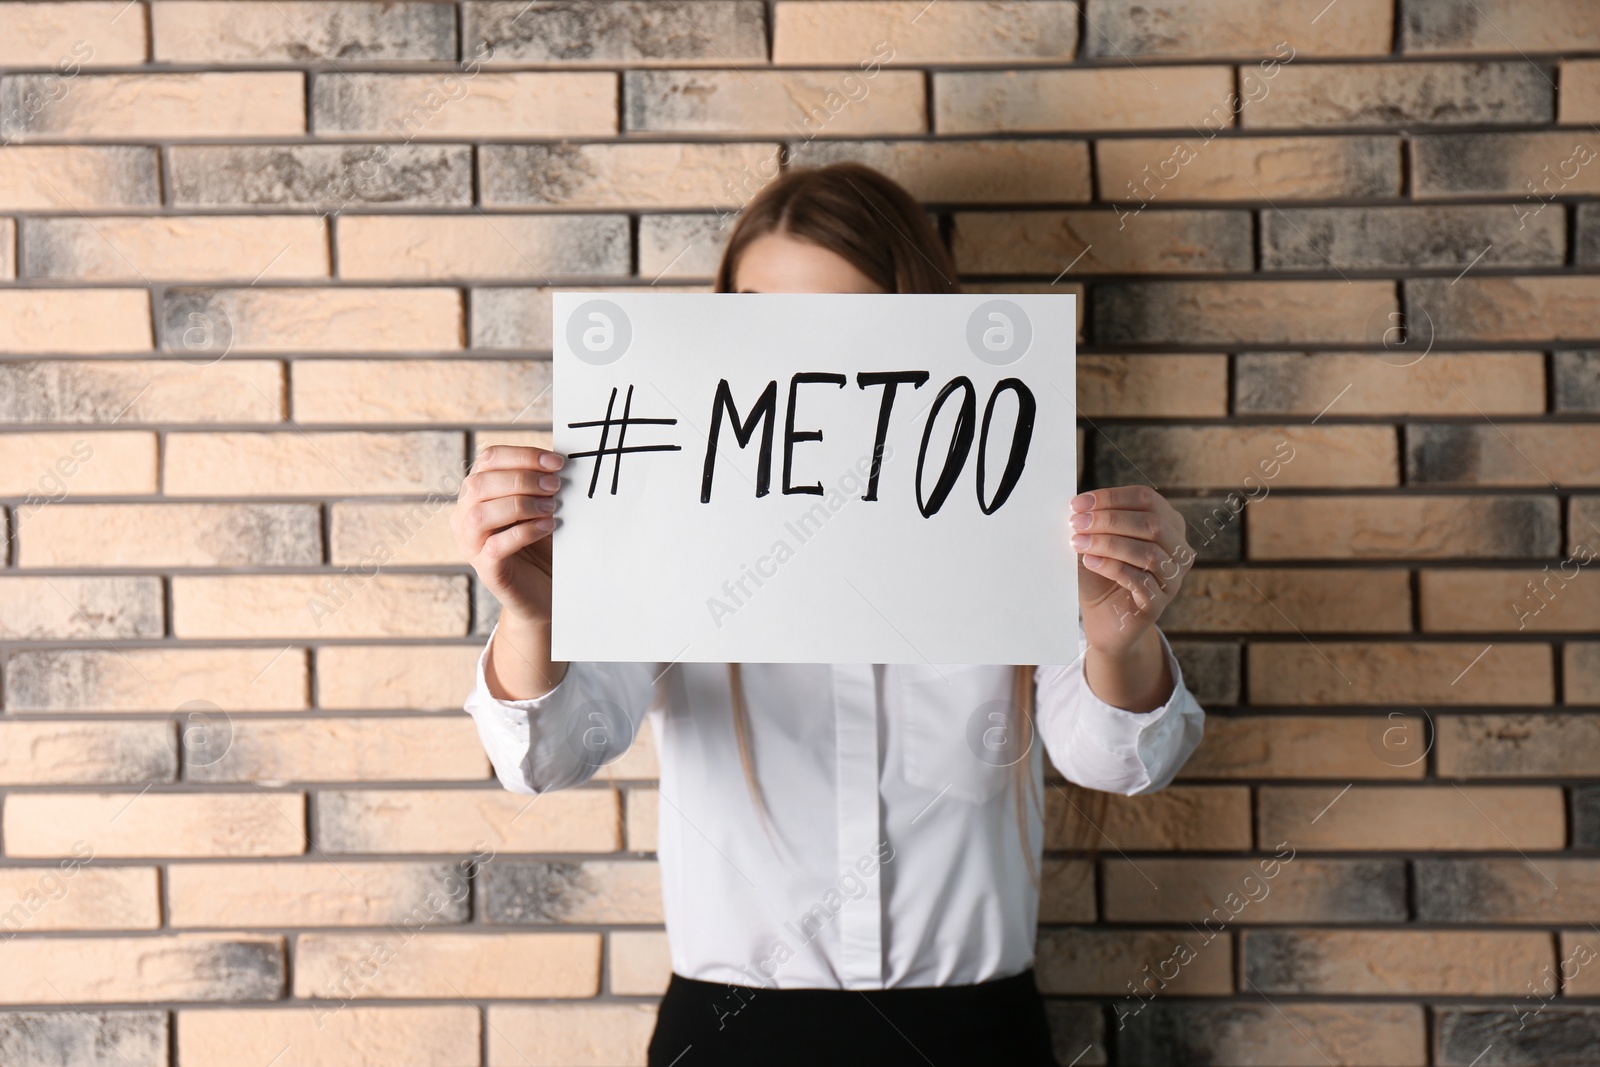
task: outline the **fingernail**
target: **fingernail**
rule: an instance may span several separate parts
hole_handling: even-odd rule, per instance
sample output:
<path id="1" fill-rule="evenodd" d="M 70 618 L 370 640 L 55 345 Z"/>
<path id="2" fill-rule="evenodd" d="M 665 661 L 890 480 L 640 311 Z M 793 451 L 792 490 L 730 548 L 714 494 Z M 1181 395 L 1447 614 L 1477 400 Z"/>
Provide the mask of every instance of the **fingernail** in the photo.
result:
<path id="1" fill-rule="evenodd" d="M 1086 513 L 1073 514 L 1069 521 L 1072 527 L 1079 530 L 1087 530 L 1092 523 L 1093 517 Z"/>
<path id="2" fill-rule="evenodd" d="M 1081 557 L 1085 565 L 1092 568 L 1100 568 L 1103 558 L 1096 555 L 1085 555 Z"/>
<path id="3" fill-rule="evenodd" d="M 550 518 L 540 518 L 533 521 L 534 529 L 541 532 L 548 532 L 554 529 L 554 519 Z"/>
<path id="4" fill-rule="evenodd" d="M 1093 507 L 1094 501 L 1094 497 L 1092 493 L 1084 493 L 1076 496 L 1070 502 L 1073 508 L 1079 510 L 1085 510 Z"/>
<path id="5" fill-rule="evenodd" d="M 556 453 L 546 452 L 540 456 L 540 464 L 545 470 L 560 470 L 564 463 L 564 456 Z"/>
<path id="6" fill-rule="evenodd" d="M 1076 534 L 1071 539 L 1071 545 L 1074 550 L 1082 551 L 1087 548 L 1091 540 L 1088 535 L 1080 534 Z"/>
<path id="7" fill-rule="evenodd" d="M 556 508 L 557 501 L 552 497 L 540 497 L 535 499 L 535 505 L 536 510 L 546 513 L 553 513 Z"/>
<path id="8" fill-rule="evenodd" d="M 561 485 L 561 480 L 558 476 L 552 475 L 542 475 L 539 480 L 539 487 L 544 490 L 553 492 L 559 489 Z"/>

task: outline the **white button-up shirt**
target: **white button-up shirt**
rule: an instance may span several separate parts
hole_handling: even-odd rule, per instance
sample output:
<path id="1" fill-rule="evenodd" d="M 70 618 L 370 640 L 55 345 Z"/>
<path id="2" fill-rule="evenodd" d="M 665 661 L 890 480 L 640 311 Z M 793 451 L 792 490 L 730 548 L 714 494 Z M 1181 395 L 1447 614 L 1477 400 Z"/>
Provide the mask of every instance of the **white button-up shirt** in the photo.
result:
<path id="1" fill-rule="evenodd" d="M 488 645 L 478 659 L 476 686 L 466 701 L 500 782 L 512 792 L 530 794 L 580 785 L 631 743 L 637 725 L 648 719 L 658 743 L 660 803 L 657 848 L 673 971 L 701 981 L 787 988 L 873 989 L 974 983 L 1017 974 L 1032 965 L 1039 899 L 1018 832 L 1013 768 L 983 755 L 996 710 L 1012 697 L 1014 669 L 1004 665 L 744 664 L 742 675 L 753 761 L 771 824 L 764 825 L 741 768 L 726 664 L 571 663 L 563 680 L 543 697 L 505 702 L 492 696 L 485 682 Z M 1035 670 L 1037 738 L 1025 757 L 1042 798 L 1043 750 L 1065 778 L 1090 788 L 1133 796 L 1164 788 L 1201 741 L 1204 717 L 1163 634 L 1161 640 L 1176 687 L 1165 705 L 1148 713 L 1132 713 L 1099 700 L 1084 680 L 1081 655 L 1069 666 L 1039 666 Z M 1037 867 L 1043 840 L 1042 817 L 1027 804 L 1028 847 Z"/>

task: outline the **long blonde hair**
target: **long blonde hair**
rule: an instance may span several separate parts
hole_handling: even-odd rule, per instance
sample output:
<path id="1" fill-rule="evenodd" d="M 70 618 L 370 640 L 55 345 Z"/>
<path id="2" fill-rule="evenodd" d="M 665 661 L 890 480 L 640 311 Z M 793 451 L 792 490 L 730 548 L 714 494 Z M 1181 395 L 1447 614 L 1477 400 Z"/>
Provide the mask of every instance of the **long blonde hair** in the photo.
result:
<path id="1" fill-rule="evenodd" d="M 722 256 L 716 278 L 716 292 L 733 292 L 736 266 L 745 248 L 758 237 L 780 232 L 820 246 L 839 255 L 885 291 L 903 293 L 952 293 L 960 291 L 954 262 L 925 211 L 905 189 L 884 174 L 861 164 L 846 162 L 816 168 L 792 169 L 766 186 L 742 209 Z M 1024 754 L 1012 766 L 1017 828 L 1033 882 L 1037 886 L 1041 879 L 1027 837 L 1029 805 L 1043 817 L 1044 807 L 1032 769 L 1032 746 L 1036 741 L 1034 666 L 1015 666 L 1012 701 L 1027 738 Z M 1071 810 L 1063 812 L 1063 837 L 1071 848 L 1093 854 L 1108 795 L 1067 782 L 1062 790 Z M 767 806 L 756 772 L 740 663 L 729 663 L 728 676 L 737 745 L 746 782 L 764 827 L 772 835 Z"/>

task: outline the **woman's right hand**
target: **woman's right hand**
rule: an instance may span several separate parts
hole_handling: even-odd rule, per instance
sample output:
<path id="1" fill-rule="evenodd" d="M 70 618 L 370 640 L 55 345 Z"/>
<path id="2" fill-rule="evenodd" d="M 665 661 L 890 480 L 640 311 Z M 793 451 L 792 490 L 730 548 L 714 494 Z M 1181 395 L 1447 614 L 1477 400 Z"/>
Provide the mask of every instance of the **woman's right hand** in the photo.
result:
<path id="1" fill-rule="evenodd" d="M 558 473 L 564 463 L 563 455 L 537 447 L 492 445 L 480 452 L 459 493 L 451 521 L 460 550 L 491 594 L 501 603 L 502 612 L 524 622 L 546 624 L 550 623 L 552 566 L 550 540 L 561 479 Z"/>

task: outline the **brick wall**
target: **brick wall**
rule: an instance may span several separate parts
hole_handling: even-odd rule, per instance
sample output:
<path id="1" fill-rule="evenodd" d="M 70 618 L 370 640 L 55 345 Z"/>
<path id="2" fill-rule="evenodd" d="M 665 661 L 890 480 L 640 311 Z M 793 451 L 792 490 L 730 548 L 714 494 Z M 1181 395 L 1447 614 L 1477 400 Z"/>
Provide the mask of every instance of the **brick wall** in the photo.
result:
<path id="1" fill-rule="evenodd" d="M 772 173 L 782 145 L 801 163 L 857 158 L 891 172 L 935 211 L 974 289 L 1077 292 L 1086 485 L 1151 480 L 1186 508 L 1202 560 L 1167 620 L 1210 718 L 1206 742 L 1173 787 L 1114 803 L 1093 865 L 1070 854 L 1056 793 L 1038 963 L 1065 1064 L 1600 1064 L 1600 581 L 1589 568 L 1600 527 L 1600 224 L 1600 9 L 1590 0 L 935 0 L 739 0 L 404 3 L 113 1 L 0 4 L 0 509 L 8 536 L 0 598 L 0 1059 L 10 1065 L 488 1065 L 640 1063 L 667 968 L 653 847 L 655 759 L 648 735 L 603 781 L 537 803 L 498 789 L 461 703 L 495 608 L 457 559 L 447 515 L 463 466 L 488 442 L 547 442 L 550 286 L 707 285 L 727 216 Z"/>

